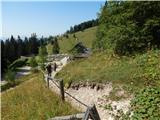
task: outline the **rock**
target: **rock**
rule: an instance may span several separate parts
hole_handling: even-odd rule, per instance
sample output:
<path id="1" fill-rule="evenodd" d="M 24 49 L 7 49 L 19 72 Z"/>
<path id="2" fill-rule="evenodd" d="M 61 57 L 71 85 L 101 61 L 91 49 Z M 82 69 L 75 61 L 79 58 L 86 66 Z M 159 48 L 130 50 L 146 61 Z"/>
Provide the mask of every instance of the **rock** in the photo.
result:
<path id="1" fill-rule="evenodd" d="M 82 83 L 81 86 L 82 87 L 86 87 L 87 86 L 86 83 Z"/>
<path id="2" fill-rule="evenodd" d="M 79 86 L 77 86 L 76 85 L 75 90 L 78 90 L 79 88 Z"/>
<path id="3" fill-rule="evenodd" d="M 71 88 L 77 90 L 79 89 L 79 84 L 78 83 L 76 84 L 71 85 Z"/>
<path id="4" fill-rule="evenodd" d="M 97 92 L 100 88 L 100 85 L 98 84 L 96 87 Z"/>
<path id="5" fill-rule="evenodd" d="M 104 88 L 104 87 L 101 83 L 100 88 L 102 91 Z"/>
<path id="6" fill-rule="evenodd" d="M 101 84 L 97 84 L 96 88 L 97 92 L 99 90 L 103 90 L 104 88 L 105 87 Z"/>
<path id="7" fill-rule="evenodd" d="M 90 87 L 91 89 L 95 89 L 93 88 L 97 85 L 94 83 L 92 83 Z"/>
<path id="8" fill-rule="evenodd" d="M 117 106 L 115 104 L 113 107 L 114 110 L 117 110 Z"/>

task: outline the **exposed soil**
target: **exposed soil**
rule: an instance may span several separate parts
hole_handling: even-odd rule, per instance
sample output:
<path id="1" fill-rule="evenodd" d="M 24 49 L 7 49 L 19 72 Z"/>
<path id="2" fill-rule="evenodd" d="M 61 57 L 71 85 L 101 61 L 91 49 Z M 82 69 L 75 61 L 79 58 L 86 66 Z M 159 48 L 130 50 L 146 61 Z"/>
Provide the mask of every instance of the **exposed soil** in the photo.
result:
<path id="1" fill-rule="evenodd" d="M 120 101 L 115 101 L 108 99 L 111 91 L 113 90 L 112 85 L 112 83 L 103 84 L 91 83 L 77 83 L 73 84 L 67 89 L 64 90 L 85 104 L 89 106 L 92 104 L 95 104 L 96 106 L 101 119 L 104 120 L 114 120 L 113 114 L 116 115 L 118 114 L 117 110 L 121 110 L 125 113 L 127 112 L 130 106 L 130 102 L 132 98 L 133 97 L 129 96 L 119 100 Z M 86 107 L 79 103 L 75 100 L 71 98 L 67 95 L 65 95 L 66 98 L 68 102 L 69 102 L 75 107 L 82 110 L 82 111 L 86 111 Z M 57 71 L 52 73 L 52 77 L 54 78 L 55 74 L 61 70 L 67 63 L 67 59 L 65 58 L 64 58 L 60 61 L 56 63 L 61 64 L 58 68 Z M 59 89 L 55 86 L 57 85 L 53 84 L 50 80 L 50 89 L 59 94 Z M 122 90 L 117 92 L 116 95 L 119 95 L 121 96 L 126 93 Z M 105 106 L 107 106 L 110 105 L 111 107 L 111 109 L 109 109 Z"/>

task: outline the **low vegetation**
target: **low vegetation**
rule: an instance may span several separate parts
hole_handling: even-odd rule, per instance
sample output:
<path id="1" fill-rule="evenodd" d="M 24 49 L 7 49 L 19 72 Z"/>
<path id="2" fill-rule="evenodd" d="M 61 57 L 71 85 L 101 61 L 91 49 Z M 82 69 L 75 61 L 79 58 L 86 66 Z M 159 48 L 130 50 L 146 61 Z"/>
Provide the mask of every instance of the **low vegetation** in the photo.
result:
<path id="1" fill-rule="evenodd" d="M 80 31 L 72 34 L 67 34 L 67 37 L 66 35 L 64 36 L 59 37 L 58 40 L 61 54 L 62 53 L 68 53 L 78 42 L 82 42 L 86 47 L 91 48 L 92 48 L 92 43 L 94 39 L 95 41 L 96 37 L 96 33 L 97 27 L 93 27 L 91 28 L 85 29 L 84 31 Z"/>
<path id="2" fill-rule="evenodd" d="M 23 77 L 23 80 L 26 79 L 28 80 L 15 88 L 15 89 L 7 91 L 3 93 L 2 92 L 1 115 L 2 120 L 32 120 L 30 119 L 37 120 L 45 120 L 52 117 L 61 115 L 65 115 L 79 112 L 77 110 L 71 107 L 71 105 L 65 102 L 62 102 L 59 97 L 48 89 L 45 85 L 44 81 L 42 81 L 41 77 L 42 77 L 40 73 L 35 73 L 37 74 L 33 74 L 26 76 L 28 77 Z"/>
<path id="3" fill-rule="evenodd" d="M 158 120 L 160 117 L 160 111 L 159 113 L 160 109 L 160 88 L 153 87 L 149 87 L 144 89 L 143 89 L 136 94 L 134 99 L 132 100 L 131 105 L 131 109 L 132 107 L 131 111 L 135 114 L 133 114 L 132 119 L 142 119 L 146 120 L 144 119 L 153 120 Z"/>
<path id="4" fill-rule="evenodd" d="M 28 59 L 26 58 L 20 58 L 16 60 L 11 64 L 9 65 L 9 69 L 16 70 L 17 67 L 21 67 L 25 65 L 26 65 Z"/>
<path id="5" fill-rule="evenodd" d="M 34 75 L 26 75 L 22 77 L 15 79 L 15 72 L 12 71 L 8 71 L 6 74 L 7 79 L 6 77 L 7 83 L 1 86 L 1 92 L 2 92 L 10 88 L 13 88 L 20 84 L 24 82 L 33 76 Z"/>
<path id="6" fill-rule="evenodd" d="M 64 79 L 66 84 L 69 84 L 79 82 L 100 82 L 102 83 L 111 82 L 115 85 L 122 85 L 126 87 L 127 89 L 131 89 L 132 87 L 136 89 L 145 87 L 147 85 L 153 85 L 157 86 L 160 85 L 160 63 L 157 61 L 160 61 L 160 53 L 159 49 L 154 51 L 150 51 L 147 53 L 142 55 L 140 54 L 132 57 L 128 57 L 122 56 L 124 57 L 119 57 L 113 54 L 109 53 L 97 53 L 93 54 L 90 58 L 86 59 L 76 60 L 78 61 L 73 61 L 65 67 L 64 68 L 63 70 L 58 73 L 56 77 Z"/>

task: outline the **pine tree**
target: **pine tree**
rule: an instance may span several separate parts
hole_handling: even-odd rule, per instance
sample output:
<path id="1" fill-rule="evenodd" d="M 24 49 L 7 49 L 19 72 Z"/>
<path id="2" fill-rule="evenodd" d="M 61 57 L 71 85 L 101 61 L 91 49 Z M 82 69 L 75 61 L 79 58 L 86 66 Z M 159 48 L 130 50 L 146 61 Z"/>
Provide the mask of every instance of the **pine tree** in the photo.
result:
<path id="1" fill-rule="evenodd" d="M 52 42 L 53 48 L 53 52 L 54 54 L 58 54 L 59 52 L 59 48 L 60 50 L 57 38 L 55 37 L 54 41 Z"/>
<path id="2" fill-rule="evenodd" d="M 1 40 L 1 66 L 2 74 L 4 72 L 7 67 L 6 56 L 5 58 L 5 53 L 4 48 L 5 50 L 5 45 L 3 40 Z"/>
<path id="3" fill-rule="evenodd" d="M 19 58 L 22 54 L 23 56 L 23 52 L 24 48 L 23 50 L 24 46 L 23 48 L 23 42 L 21 38 L 20 37 L 19 35 L 17 41 L 18 46 L 17 51 L 18 56 Z"/>
<path id="4" fill-rule="evenodd" d="M 30 38 L 29 39 L 29 49 L 31 54 L 38 54 L 38 49 L 39 45 L 38 40 L 36 34 L 32 34 Z"/>
<path id="5" fill-rule="evenodd" d="M 26 37 L 25 36 L 24 43 L 24 53 L 23 51 L 24 55 L 29 55 L 30 54 L 30 50 L 28 38 Z"/>
<path id="6" fill-rule="evenodd" d="M 9 48 L 6 48 L 7 53 L 6 51 L 7 55 L 8 53 L 8 60 L 11 62 L 17 59 L 18 57 L 17 52 L 16 48 L 17 50 L 18 45 L 14 37 L 12 35 L 9 42 L 8 40 L 7 47 Z"/>
<path id="7" fill-rule="evenodd" d="M 55 38 L 57 37 L 53 38 L 51 42 L 47 45 L 47 51 L 49 55 L 56 54 L 60 53 L 59 52 L 59 48 L 60 50 L 57 38 Z"/>

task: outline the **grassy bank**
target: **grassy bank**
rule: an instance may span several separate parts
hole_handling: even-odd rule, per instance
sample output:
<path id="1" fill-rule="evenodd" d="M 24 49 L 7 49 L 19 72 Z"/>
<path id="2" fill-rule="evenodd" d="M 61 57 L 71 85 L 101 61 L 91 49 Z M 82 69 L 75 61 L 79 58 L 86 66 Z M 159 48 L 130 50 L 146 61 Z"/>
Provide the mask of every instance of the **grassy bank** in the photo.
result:
<path id="1" fill-rule="evenodd" d="M 26 75 L 22 77 L 16 79 L 14 83 L 15 84 L 9 83 L 9 82 L 1 86 L 1 92 L 2 92 L 8 89 L 16 87 L 18 85 L 19 85 L 24 82 L 28 80 L 34 76 L 36 75 L 32 74 L 30 75 Z"/>
<path id="2" fill-rule="evenodd" d="M 138 55 L 131 57 L 118 57 L 108 53 L 95 53 L 90 57 L 87 59 L 83 59 L 74 61 L 67 65 L 63 70 L 58 73 L 56 77 L 58 78 L 62 78 L 64 79 L 66 84 L 70 83 L 83 82 L 87 82 L 87 81 L 91 82 L 95 82 L 102 83 L 111 82 L 115 85 L 124 85 L 128 87 L 140 88 L 146 86 L 147 82 L 151 82 L 145 77 L 145 75 L 149 75 L 147 77 L 151 77 L 155 75 L 154 71 L 153 70 L 151 74 L 148 70 L 151 69 L 156 70 L 156 74 L 160 76 L 160 71 L 159 66 L 160 68 L 160 64 L 158 61 L 160 61 L 160 56 L 159 51 L 153 51 L 150 52 L 142 55 Z M 160 80 L 153 80 L 157 86 L 160 84 Z M 154 61 L 158 62 L 152 66 L 151 66 Z M 150 60 L 152 57 L 154 60 Z M 154 58 L 155 54 L 157 56 Z"/>
<path id="3" fill-rule="evenodd" d="M 73 34 L 69 34 L 68 37 L 64 37 L 63 35 L 63 37 L 59 37 L 58 40 L 60 48 L 60 52 L 63 53 L 65 53 L 72 49 L 76 43 L 81 42 L 86 46 L 89 48 L 93 47 L 92 46 L 92 43 L 95 38 L 96 40 L 96 33 L 97 27 L 94 27 L 86 29 L 84 31 L 80 31 Z M 78 40 L 75 39 L 77 38 Z M 75 34 L 75 38 L 74 36 Z"/>
<path id="4" fill-rule="evenodd" d="M 65 115 L 75 113 L 77 112 L 77 110 L 71 107 L 71 105 L 65 102 L 64 104 L 57 95 L 52 92 L 47 88 L 46 87 L 44 81 L 42 81 L 42 77 L 41 74 L 37 73 L 38 74 L 33 74 L 27 77 L 29 80 L 23 83 L 17 87 L 12 90 L 2 93 L 2 99 L 1 108 L 2 108 L 1 112 L 1 116 L 2 120 L 45 120 L 52 117 L 61 115 Z"/>

